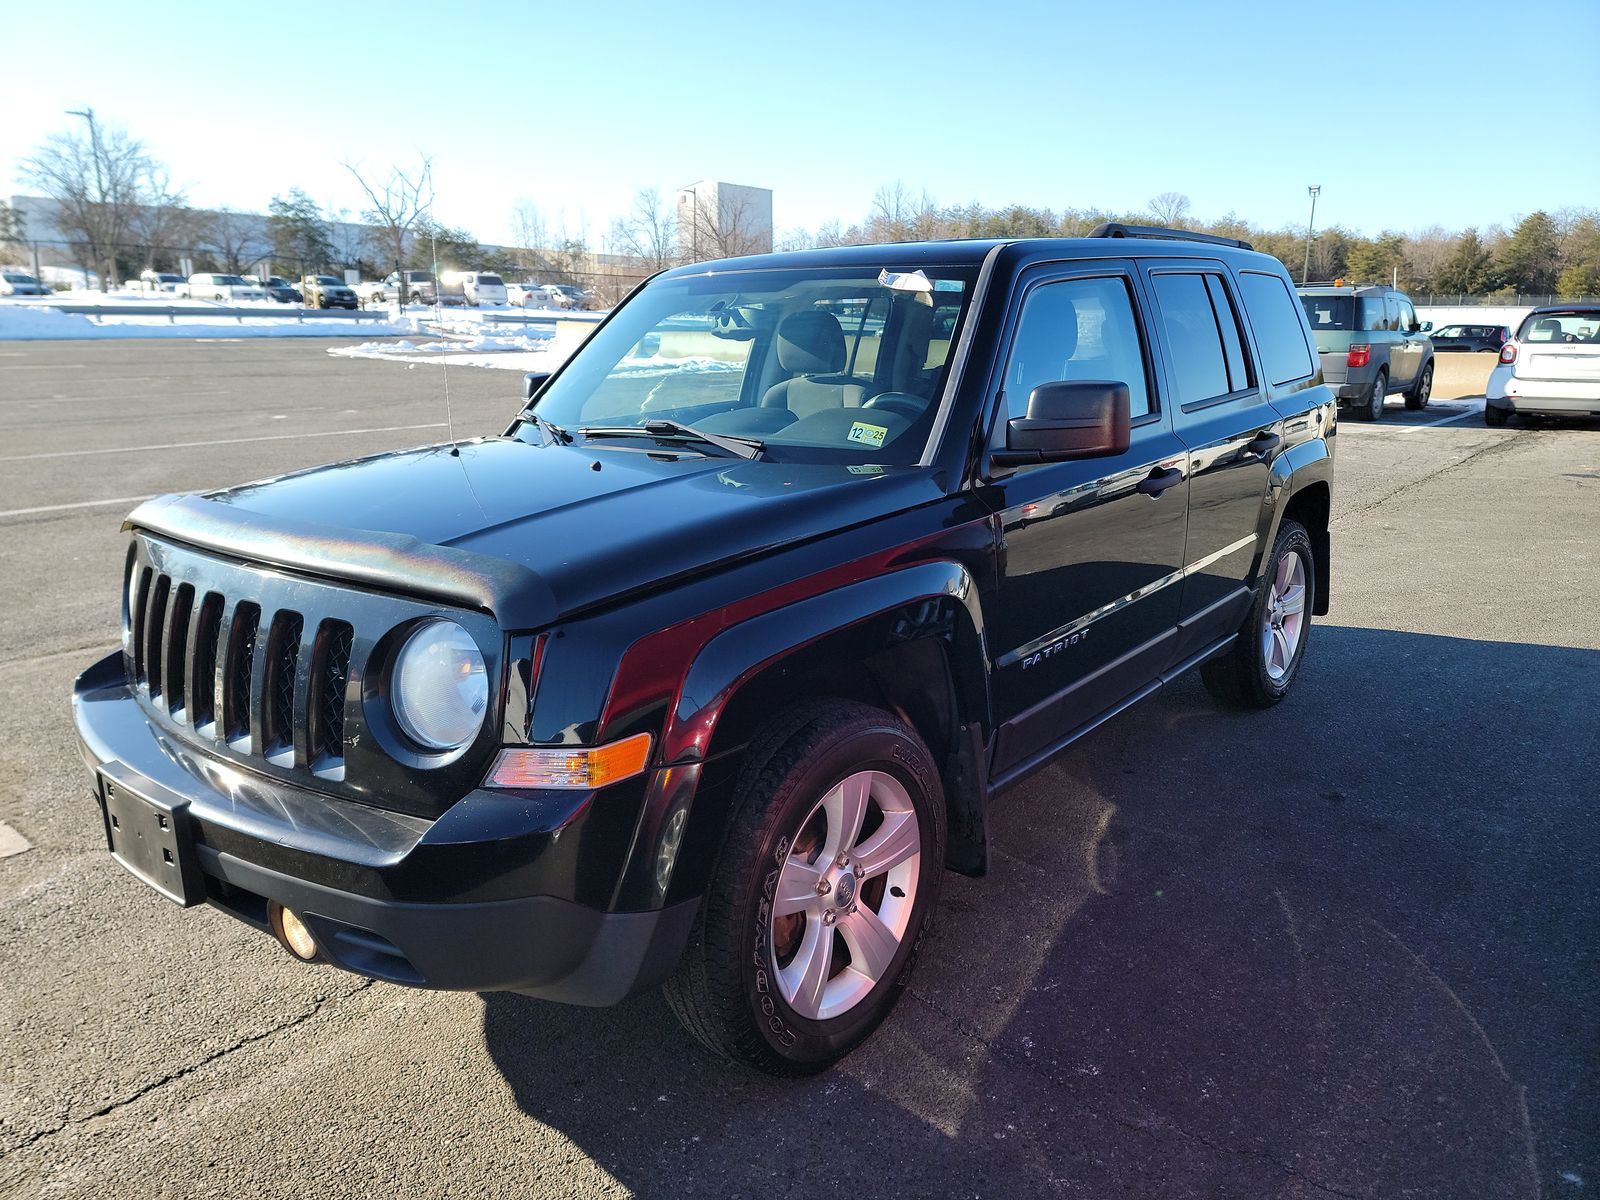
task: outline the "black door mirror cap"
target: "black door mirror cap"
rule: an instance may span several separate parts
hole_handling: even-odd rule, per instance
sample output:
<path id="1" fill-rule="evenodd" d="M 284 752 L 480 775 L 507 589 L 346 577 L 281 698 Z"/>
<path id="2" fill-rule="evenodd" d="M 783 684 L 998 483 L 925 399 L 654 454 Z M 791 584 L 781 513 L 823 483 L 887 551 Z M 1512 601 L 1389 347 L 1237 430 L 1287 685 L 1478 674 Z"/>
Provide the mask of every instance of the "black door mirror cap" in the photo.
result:
<path id="1" fill-rule="evenodd" d="M 1131 401 L 1127 385 L 1121 381 L 1075 380 L 1050 382 L 1037 386 L 1030 394 L 1026 416 L 1008 419 L 1006 448 L 992 452 L 991 461 L 998 467 L 1114 456 L 1126 452 L 1131 440 Z"/>

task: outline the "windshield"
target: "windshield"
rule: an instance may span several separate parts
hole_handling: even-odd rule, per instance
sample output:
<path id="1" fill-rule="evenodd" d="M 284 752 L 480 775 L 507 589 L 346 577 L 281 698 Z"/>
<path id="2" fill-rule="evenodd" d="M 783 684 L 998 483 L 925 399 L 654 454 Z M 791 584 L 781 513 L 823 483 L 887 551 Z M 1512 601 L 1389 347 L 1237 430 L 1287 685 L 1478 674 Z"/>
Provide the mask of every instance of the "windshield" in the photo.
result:
<path id="1" fill-rule="evenodd" d="M 3 274 L 4 281 L 13 284 L 20 284 L 24 283 L 31 284 L 38 282 L 35 278 L 27 274 L 7 272 Z"/>
<path id="2" fill-rule="evenodd" d="M 1527 317 L 1518 332 L 1518 340 L 1529 343 L 1600 344 L 1600 307 L 1553 312 L 1537 312 Z"/>
<path id="3" fill-rule="evenodd" d="M 702 432 L 761 441 L 767 459 L 795 462 L 909 464 L 919 459 L 933 424 L 951 352 L 970 300 L 976 266 L 926 269 L 898 275 L 872 268 L 816 268 L 706 274 L 662 279 L 651 284 L 597 331 L 546 389 L 535 410 L 542 419 L 576 432 L 597 427 L 634 427 L 662 419 L 688 424 Z"/>
<path id="4" fill-rule="evenodd" d="M 217 285 L 242 286 L 249 286 L 242 277 L 235 275 L 219 275 L 214 277 Z"/>

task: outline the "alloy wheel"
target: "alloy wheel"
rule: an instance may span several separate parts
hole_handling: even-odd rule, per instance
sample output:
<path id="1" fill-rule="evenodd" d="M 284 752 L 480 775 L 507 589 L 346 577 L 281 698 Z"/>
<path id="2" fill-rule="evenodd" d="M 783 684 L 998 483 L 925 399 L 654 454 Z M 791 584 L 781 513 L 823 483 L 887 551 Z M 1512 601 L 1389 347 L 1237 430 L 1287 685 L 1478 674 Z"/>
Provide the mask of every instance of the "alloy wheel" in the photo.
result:
<path id="1" fill-rule="evenodd" d="M 771 903 L 769 946 L 779 987 L 787 1003 L 801 1017 L 821 1021 L 843 1015 L 865 999 L 888 972 L 909 929 L 920 877 L 921 833 L 915 807 L 903 784 L 887 773 L 871 770 L 854 773 L 827 792 L 808 813 L 793 837 Z"/>
<path id="2" fill-rule="evenodd" d="M 1306 586 L 1306 568 L 1299 553 L 1291 551 L 1280 556 L 1272 579 L 1261 632 L 1262 649 L 1266 672 L 1273 683 L 1282 683 L 1291 670 L 1305 630 Z"/>

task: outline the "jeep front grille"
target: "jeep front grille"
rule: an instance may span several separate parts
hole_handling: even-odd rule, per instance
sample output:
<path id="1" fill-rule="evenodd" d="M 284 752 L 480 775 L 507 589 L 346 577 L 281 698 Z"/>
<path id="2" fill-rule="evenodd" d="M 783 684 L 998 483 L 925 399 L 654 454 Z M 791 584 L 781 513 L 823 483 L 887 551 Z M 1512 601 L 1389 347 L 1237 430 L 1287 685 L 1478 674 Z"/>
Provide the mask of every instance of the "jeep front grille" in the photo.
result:
<path id="1" fill-rule="evenodd" d="M 382 706 L 370 712 L 371 697 L 383 687 L 378 664 L 413 624 L 431 617 L 448 616 L 477 632 L 491 670 L 498 672 L 497 629 L 488 615 L 229 558 L 137 530 L 132 538 L 123 601 L 125 670 L 130 685 L 147 718 L 171 747 L 187 746 L 265 777 L 428 818 L 433 817 L 477 784 L 500 731 L 491 715 L 477 748 L 445 765 L 420 764 L 420 751 L 404 742 Z"/>
<path id="2" fill-rule="evenodd" d="M 335 780 L 342 775 L 346 693 L 354 632 L 350 622 L 328 617 L 308 629 L 304 614 L 287 608 L 265 610 L 257 600 L 226 596 L 147 564 L 130 573 L 128 607 L 131 622 L 129 670 L 151 707 L 204 738 L 213 739 L 244 755 L 260 757 L 277 766 L 307 768 Z M 314 674 L 302 675 L 301 662 L 310 656 Z"/>

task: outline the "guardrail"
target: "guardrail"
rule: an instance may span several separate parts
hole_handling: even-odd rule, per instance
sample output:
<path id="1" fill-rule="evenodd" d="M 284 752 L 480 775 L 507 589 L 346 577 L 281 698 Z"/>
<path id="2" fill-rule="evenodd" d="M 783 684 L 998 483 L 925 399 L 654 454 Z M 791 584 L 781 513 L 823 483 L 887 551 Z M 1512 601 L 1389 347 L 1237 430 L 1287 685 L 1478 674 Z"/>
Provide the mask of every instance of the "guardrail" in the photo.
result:
<path id="1" fill-rule="evenodd" d="M 388 319 L 388 313 L 356 309 L 339 311 L 298 308 L 277 309 L 259 308 L 179 306 L 175 305 L 93 305 L 46 304 L 34 306 L 72 314 L 91 316 L 166 316 L 173 325 L 178 317 L 236 318 L 240 324 L 247 318 L 282 320 L 322 320 L 383 321 Z"/>

